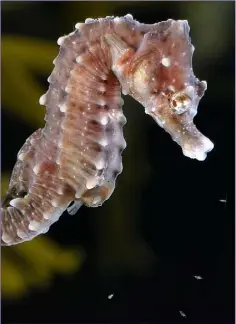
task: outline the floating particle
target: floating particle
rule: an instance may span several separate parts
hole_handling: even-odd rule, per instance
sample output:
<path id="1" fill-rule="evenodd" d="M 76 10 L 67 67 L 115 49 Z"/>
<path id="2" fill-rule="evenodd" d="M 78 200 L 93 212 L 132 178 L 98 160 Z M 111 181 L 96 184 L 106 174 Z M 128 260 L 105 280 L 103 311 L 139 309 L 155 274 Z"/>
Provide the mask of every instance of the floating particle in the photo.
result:
<path id="1" fill-rule="evenodd" d="M 186 315 L 183 311 L 179 310 L 179 312 L 182 317 L 186 317 Z"/>
<path id="2" fill-rule="evenodd" d="M 203 277 L 198 275 L 193 275 L 194 278 L 198 280 L 203 280 Z"/>
<path id="3" fill-rule="evenodd" d="M 220 199 L 219 201 L 223 203 L 227 203 L 227 193 L 225 199 Z"/>
<path id="4" fill-rule="evenodd" d="M 110 294 L 108 297 L 108 299 L 112 299 L 114 295 L 115 294 Z"/>

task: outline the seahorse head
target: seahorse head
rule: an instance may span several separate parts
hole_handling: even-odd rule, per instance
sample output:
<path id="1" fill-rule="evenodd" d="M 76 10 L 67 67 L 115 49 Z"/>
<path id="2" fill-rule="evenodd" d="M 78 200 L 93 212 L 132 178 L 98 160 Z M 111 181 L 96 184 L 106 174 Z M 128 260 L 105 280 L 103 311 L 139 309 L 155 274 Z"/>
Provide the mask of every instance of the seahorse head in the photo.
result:
<path id="1" fill-rule="evenodd" d="M 193 122 L 193 119 L 197 112 L 198 105 L 200 100 L 204 94 L 207 87 L 206 81 L 201 81 L 194 76 L 192 65 L 192 56 L 194 48 L 191 44 L 189 36 L 189 27 L 187 21 L 178 21 L 168 20 L 168 21 L 154 25 L 153 29 L 145 35 L 132 63 L 133 78 L 132 79 L 132 92 L 137 99 L 144 105 L 146 113 L 152 116 L 161 127 L 163 127 L 182 148 L 183 154 L 191 158 L 202 160 L 206 159 L 206 153 L 212 150 L 214 146 L 212 142 L 198 131 Z"/>

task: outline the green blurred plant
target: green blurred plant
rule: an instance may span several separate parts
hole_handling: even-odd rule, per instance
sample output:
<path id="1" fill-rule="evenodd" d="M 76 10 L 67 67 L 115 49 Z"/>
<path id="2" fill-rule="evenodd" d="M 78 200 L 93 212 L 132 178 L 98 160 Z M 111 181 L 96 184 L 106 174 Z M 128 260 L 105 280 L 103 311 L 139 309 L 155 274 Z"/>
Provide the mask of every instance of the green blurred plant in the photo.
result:
<path id="1" fill-rule="evenodd" d="M 75 273 L 82 265 L 84 257 L 82 251 L 67 249 L 61 247 L 50 239 L 45 236 L 39 237 L 29 242 L 26 242 L 15 246 L 2 248 L 2 268 L 1 266 L 2 280 L 1 284 L 2 290 L 2 297 L 14 299 L 23 296 L 30 288 L 37 287 L 43 287 L 47 288 L 55 274 L 64 274 L 69 275 Z"/>
<path id="2" fill-rule="evenodd" d="M 19 1 L 20 2 L 10 1 L 1 1 L 1 8 L 2 12 L 7 12 L 15 10 L 18 8 L 18 9 L 22 9 L 23 5 L 25 7 L 27 6 L 28 7 L 32 5 L 34 3 L 30 2 L 25 2 L 23 3 Z"/>
<path id="3" fill-rule="evenodd" d="M 35 78 L 35 73 L 49 74 L 53 67 L 52 60 L 57 56 L 58 48 L 56 44 L 44 40 L 29 38 L 31 37 L 5 36 L 2 37 L 2 104 L 10 109 L 12 113 L 25 122 L 30 124 L 33 128 L 38 128 L 44 126 L 44 117 L 45 111 L 39 104 L 39 97 L 45 92 Z"/>
<path id="4" fill-rule="evenodd" d="M 228 50 L 228 46 L 231 46 L 230 41 L 231 35 L 230 31 L 232 12 L 234 5 L 223 1 L 216 1 L 213 6 L 211 1 L 200 1 L 192 2 L 188 1 L 181 6 L 181 12 L 184 17 L 188 17 L 191 28 L 191 36 L 197 49 L 197 54 L 196 58 L 201 64 L 202 69 L 209 64 L 211 60 L 224 56 L 224 52 Z"/>

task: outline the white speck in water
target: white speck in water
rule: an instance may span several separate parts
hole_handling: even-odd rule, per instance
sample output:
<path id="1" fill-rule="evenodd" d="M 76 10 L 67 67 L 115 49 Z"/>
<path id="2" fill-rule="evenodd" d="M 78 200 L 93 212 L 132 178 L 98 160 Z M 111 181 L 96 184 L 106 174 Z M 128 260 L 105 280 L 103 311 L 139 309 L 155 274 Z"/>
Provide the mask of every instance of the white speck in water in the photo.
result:
<path id="1" fill-rule="evenodd" d="M 202 280 L 204 278 L 201 276 L 197 275 L 193 275 L 194 278 L 198 280 Z"/>
<path id="2" fill-rule="evenodd" d="M 219 201 L 223 203 L 226 203 L 227 202 L 226 199 L 220 199 Z"/>
<path id="3" fill-rule="evenodd" d="M 110 294 L 108 297 L 108 299 L 112 299 L 114 295 L 115 294 Z"/>
<path id="4" fill-rule="evenodd" d="M 179 312 L 182 317 L 186 317 L 186 315 L 183 311 L 179 310 Z"/>

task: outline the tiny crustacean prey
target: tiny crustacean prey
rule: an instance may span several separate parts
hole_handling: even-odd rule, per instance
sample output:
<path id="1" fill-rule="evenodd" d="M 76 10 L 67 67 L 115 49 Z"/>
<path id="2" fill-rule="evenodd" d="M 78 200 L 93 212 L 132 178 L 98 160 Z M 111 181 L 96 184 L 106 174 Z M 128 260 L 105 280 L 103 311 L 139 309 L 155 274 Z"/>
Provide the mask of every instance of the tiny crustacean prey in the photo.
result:
<path id="1" fill-rule="evenodd" d="M 2 245 L 11 245 L 30 240 L 40 234 L 47 232 L 51 224 L 57 221 L 61 214 L 67 209 L 69 213 L 74 214 L 82 204 L 92 207 L 101 206 L 112 194 L 117 176 L 122 170 L 122 152 L 126 145 L 123 135 L 122 128 L 126 121 L 122 111 L 123 102 L 121 93 L 130 95 L 144 106 L 146 114 L 151 115 L 160 126 L 164 128 L 181 147 L 184 155 L 201 161 L 206 158 L 206 152 L 213 150 L 213 143 L 198 131 L 193 123 L 193 119 L 197 112 L 198 104 L 206 89 L 206 82 L 198 79 L 193 75 L 192 62 L 193 47 L 190 42 L 188 21 L 184 20 L 169 20 L 154 24 L 141 24 L 129 14 L 123 17 L 110 17 L 95 19 L 88 19 L 83 23 L 77 24 L 74 32 L 57 40 L 61 51 L 53 62 L 55 66 L 49 78 L 49 90 L 40 99 L 40 104 L 46 105 L 45 127 L 36 131 L 28 138 L 18 154 L 18 158 L 13 170 L 8 190 L 2 202 L 1 215 Z"/>

